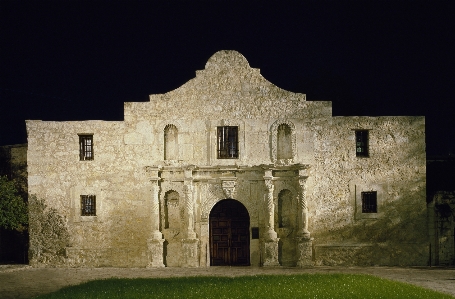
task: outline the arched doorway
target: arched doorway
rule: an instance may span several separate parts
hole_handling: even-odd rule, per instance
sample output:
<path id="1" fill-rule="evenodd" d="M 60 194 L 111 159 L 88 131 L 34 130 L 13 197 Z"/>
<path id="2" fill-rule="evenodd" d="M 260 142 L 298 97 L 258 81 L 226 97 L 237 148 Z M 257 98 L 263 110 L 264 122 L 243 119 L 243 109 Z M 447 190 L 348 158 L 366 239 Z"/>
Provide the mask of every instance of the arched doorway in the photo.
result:
<path id="1" fill-rule="evenodd" d="M 215 205 L 210 213 L 209 221 L 210 227 L 210 265 L 215 266 L 246 266 L 250 265 L 250 253 L 249 216 L 248 212 L 244 205 L 237 201 L 232 199 L 227 199 L 219 202 Z"/>

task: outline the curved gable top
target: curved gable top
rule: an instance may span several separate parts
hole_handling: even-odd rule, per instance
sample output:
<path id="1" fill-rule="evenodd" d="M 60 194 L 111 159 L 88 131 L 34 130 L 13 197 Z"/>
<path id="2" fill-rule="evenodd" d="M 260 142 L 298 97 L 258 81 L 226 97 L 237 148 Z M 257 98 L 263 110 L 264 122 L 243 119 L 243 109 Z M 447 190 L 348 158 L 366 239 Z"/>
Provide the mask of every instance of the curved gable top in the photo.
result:
<path id="1" fill-rule="evenodd" d="M 208 60 L 205 66 L 205 70 L 212 69 L 218 70 L 223 69 L 234 69 L 241 68 L 245 69 L 250 68 L 249 64 L 247 60 L 243 55 L 236 51 L 232 50 L 221 50 L 212 55 Z"/>
<path id="2" fill-rule="evenodd" d="M 257 68 L 251 68 L 246 58 L 237 51 L 229 50 L 223 50 L 217 52 L 209 58 L 203 70 L 196 71 L 196 77 L 190 80 L 178 88 L 163 94 L 150 95 L 150 103 L 125 103 L 125 121 L 131 117 L 138 119 L 156 118 L 167 119 L 211 118 L 216 119 L 272 118 L 295 118 L 308 117 L 308 111 L 312 110 L 311 114 L 323 114 L 331 117 L 331 102 L 307 102 L 305 94 L 295 93 L 282 89 L 265 79 Z"/>

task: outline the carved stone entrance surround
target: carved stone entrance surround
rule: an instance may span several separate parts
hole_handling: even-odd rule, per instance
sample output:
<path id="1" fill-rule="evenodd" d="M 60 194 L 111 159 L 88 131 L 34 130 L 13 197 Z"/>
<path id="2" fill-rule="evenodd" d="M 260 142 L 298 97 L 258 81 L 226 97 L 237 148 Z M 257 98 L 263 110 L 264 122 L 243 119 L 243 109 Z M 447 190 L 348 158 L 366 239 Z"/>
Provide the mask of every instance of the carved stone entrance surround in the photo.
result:
<path id="1" fill-rule="evenodd" d="M 182 236 L 173 239 L 172 251 L 180 248 L 181 252 L 167 252 L 168 255 L 179 256 L 179 265 L 183 267 L 193 267 L 210 266 L 209 216 L 210 212 L 217 202 L 227 198 L 239 200 L 247 209 L 250 216 L 250 237 L 252 227 L 259 227 L 259 240 L 250 242 L 250 250 L 251 254 L 260 254 L 260 260 L 255 264 L 267 267 L 280 266 L 279 259 L 279 240 L 275 226 L 276 194 L 279 190 L 275 190 L 277 181 L 294 187 L 298 194 L 295 204 L 298 209 L 294 214 L 297 218 L 292 236 L 295 240 L 296 257 L 295 262 L 299 267 L 312 266 L 312 241 L 308 227 L 308 213 L 306 193 L 309 173 L 309 165 L 297 164 L 282 166 L 271 165 L 247 166 L 196 166 L 192 165 L 180 166 L 148 167 L 146 168 L 152 187 L 152 224 L 151 235 L 148 241 L 149 267 L 163 267 L 163 241 L 159 221 L 164 218 L 160 214 L 159 202 L 160 182 L 164 187 L 160 196 L 169 190 L 181 190 L 183 199 L 181 209 L 181 226 L 180 231 L 175 231 L 172 236 Z M 180 243 L 177 248 L 175 241 Z M 165 203 L 162 198 L 161 205 Z M 165 211 L 163 206 L 160 211 Z"/>

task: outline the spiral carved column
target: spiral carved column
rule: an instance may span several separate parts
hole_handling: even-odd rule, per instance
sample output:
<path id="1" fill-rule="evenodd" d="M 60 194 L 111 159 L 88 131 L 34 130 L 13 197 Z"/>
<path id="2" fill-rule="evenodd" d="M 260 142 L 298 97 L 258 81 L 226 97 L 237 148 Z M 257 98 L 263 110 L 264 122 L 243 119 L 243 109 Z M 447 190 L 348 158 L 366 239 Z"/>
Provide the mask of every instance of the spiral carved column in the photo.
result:
<path id="1" fill-rule="evenodd" d="M 277 238 L 277 234 L 274 228 L 274 221 L 275 207 L 273 195 L 274 189 L 272 171 L 273 170 L 267 169 L 265 171 L 264 181 L 266 188 L 265 201 L 267 209 L 267 230 L 263 237 L 262 244 L 262 252 L 263 266 L 279 266 L 278 255 L 279 250 L 278 246 L 279 238 Z"/>
<path id="2" fill-rule="evenodd" d="M 299 232 L 297 238 L 297 251 L 298 257 L 297 266 L 302 267 L 309 267 L 313 266 L 312 253 L 312 238 L 310 237 L 310 233 L 308 229 L 308 218 L 307 193 L 307 182 L 308 174 L 306 169 L 300 169 L 299 172 L 299 178 L 298 182 L 300 186 L 298 219 L 299 217 Z"/>
<path id="3" fill-rule="evenodd" d="M 306 195 L 306 183 L 307 177 L 302 177 L 300 178 L 299 179 L 300 190 L 299 199 L 299 236 L 303 237 L 310 238 L 310 233 L 308 230 L 308 211 Z"/>

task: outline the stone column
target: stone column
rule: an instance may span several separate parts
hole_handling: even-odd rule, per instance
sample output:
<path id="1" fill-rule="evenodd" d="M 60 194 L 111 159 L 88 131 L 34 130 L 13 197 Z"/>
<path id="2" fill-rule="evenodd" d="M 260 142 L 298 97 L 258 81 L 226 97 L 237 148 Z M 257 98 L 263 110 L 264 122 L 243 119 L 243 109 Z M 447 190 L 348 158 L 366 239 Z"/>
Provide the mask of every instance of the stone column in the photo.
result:
<path id="1" fill-rule="evenodd" d="M 313 266 L 312 255 L 312 238 L 310 237 L 310 233 L 308 229 L 308 211 L 306 193 L 307 189 L 306 185 L 308 176 L 307 170 L 302 168 L 299 172 L 299 182 L 300 188 L 299 201 L 298 214 L 299 230 L 297 238 L 297 251 L 298 257 L 297 266 L 302 267 L 309 267 Z"/>
<path id="2" fill-rule="evenodd" d="M 188 239 L 192 239 L 196 238 L 196 234 L 194 231 L 194 210 L 193 193 L 193 189 L 192 180 L 186 180 L 185 179 L 183 191 L 184 190 L 186 218 L 186 223 L 187 229 L 186 236 Z"/>
<path id="3" fill-rule="evenodd" d="M 308 230 L 308 212 L 306 194 L 306 183 L 307 177 L 300 177 L 299 180 L 300 189 L 299 200 L 298 219 L 299 217 L 299 236 L 308 238 L 310 237 L 310 233 Z"/>
<path id="4" fill-rule="evenodd" d="M 159 167 L 147 167 L 146 171 L 149 177 L 151 188 L 150 187 L 151 199 L 151 222 L 150 237 L 147 241 L 148 249 L 148 259 L 149 261 L 147 267 L 149 268 L 164 267 L 163 258 L 163 246 L 164 240 L 160 231 L 159 228 L 160 215 L 159 210 L 159 183 L 160 179 L 158 175 L 159 171 Z"/>
<path id="5" fill-rule="evenodd" d="M 185 212 L 186 216 L 185 219 L 187 228 L 186 233 L 186 238 L 182 240 L 183 260 L 182 267 L 199 267 L 199 240 L 196 235 L 194 228 L 194 224 L 195 220 L 194 210 L 193 181 L 192 172 L 196 167 L 191 165 L 184 167 L 184 171 L 185 175 L 184 184 Z"/>
<path id="6" fill-rule="evenodd" d="M 267 192 L 266 196 L 267 212 L 267 230 L 265 233 L 263 240 L 263 266 L 279 266 L 278 257 L 278 246 L 279 238 L 277 238 L 277 234 L 274 229 L 274 214 L 275 212 L 274 207 L 275 207 L 273 195 L 274 189 L 273 181 L 272 170 L 269 169 L 265 171 L 264 180 Z"/>

